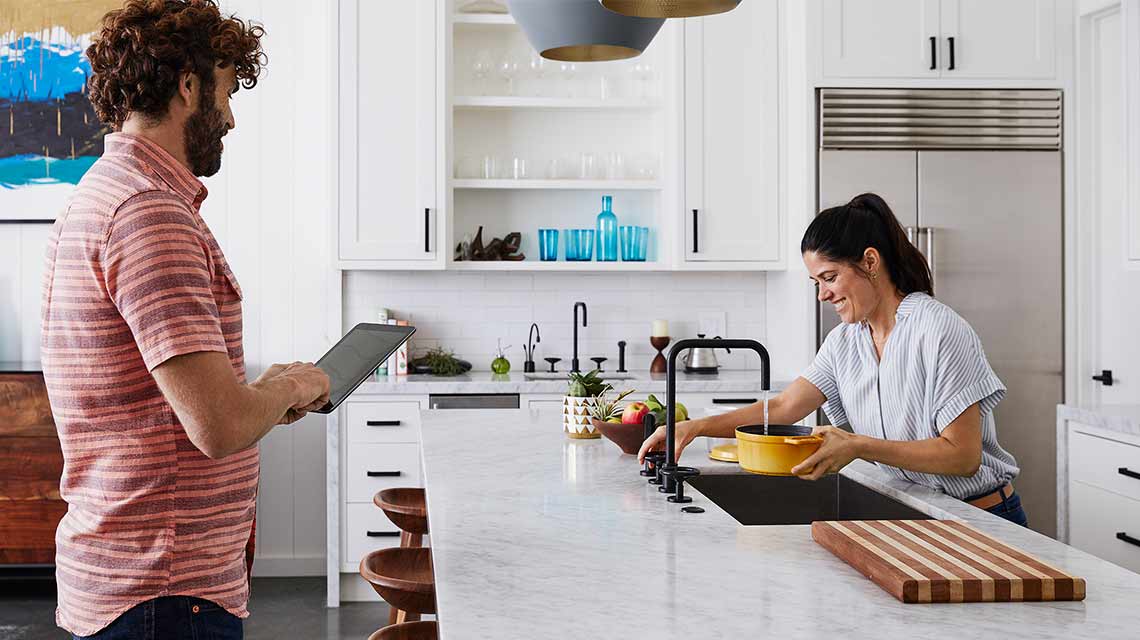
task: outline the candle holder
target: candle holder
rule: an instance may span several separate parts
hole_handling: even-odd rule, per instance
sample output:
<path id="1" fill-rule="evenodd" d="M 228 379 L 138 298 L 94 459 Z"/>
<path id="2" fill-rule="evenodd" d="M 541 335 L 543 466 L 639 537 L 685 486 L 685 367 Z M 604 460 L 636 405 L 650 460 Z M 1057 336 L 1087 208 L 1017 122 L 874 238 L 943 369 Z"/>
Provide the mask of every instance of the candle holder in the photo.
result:
<path id="1" fill-rule="evenodd" d="M 650 367 L 650 373 L 666 374 L 667 370 L 667 364 L 662 352 L 670 342 L 671 338 L 667 336 L 654 336 L 650 338 L 651 346 L 657 350 L 657 355 L 652 361 Z"/>

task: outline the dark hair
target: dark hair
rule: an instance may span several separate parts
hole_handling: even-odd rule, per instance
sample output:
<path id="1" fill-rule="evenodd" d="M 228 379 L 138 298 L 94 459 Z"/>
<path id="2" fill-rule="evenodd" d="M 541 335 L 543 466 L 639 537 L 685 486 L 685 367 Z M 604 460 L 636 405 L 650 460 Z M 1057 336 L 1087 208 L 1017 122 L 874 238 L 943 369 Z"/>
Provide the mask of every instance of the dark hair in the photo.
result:
<path id="1" fill-rule="evenodd" d="M 239 83 L 247 90 L 254 87 L 266 58 L 261 48 L 262 27 L 246 23 L 235 17 L 222 17 L 215 0 L 127 0 L 122 8 L 111 11 L 103 17 L 101 29 L 86 51 L 93 71 L 87 82 L 88 96 L 100 120 L 118 130 L 130 112 L 142 113 L 153 121 L 165 117 L 182 73 L 192 71 L 202 80 L 203 91 L 209 91 L 214 86 L 213 71 L 214 66 L 234 65 Z"/>
<path id="2" fill-rule="evenodd" d="M 831 261 L 860 265 L 866 248 L 875 248 L 881 255 L 893 283 L 904 295 L 914 292 L 922 292 L 933 295 L 933 284 L 928 264 L 924 256 L 908 239 L 904 230 L 886 202 L 877 194 L 865 193 L 854 197 L 849 203 L 822 211 L 809 226 L 801 241 L 801 253 L 812 251 Z"/>

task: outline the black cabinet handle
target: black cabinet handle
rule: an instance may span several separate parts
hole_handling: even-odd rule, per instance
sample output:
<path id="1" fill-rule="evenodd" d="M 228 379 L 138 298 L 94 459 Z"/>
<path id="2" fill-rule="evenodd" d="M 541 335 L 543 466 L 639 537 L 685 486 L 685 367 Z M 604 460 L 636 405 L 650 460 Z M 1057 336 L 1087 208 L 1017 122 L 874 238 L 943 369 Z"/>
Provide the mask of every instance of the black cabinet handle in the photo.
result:
<path id="1" fill-rule="evenodd" d="M 758 400 L 755 398 L 712 398 L 712 404 L 754 404 Z"/>
<path id="2" fill-rule="evenodd" d="M 1133 471 L 1125 467 L 1118 468 L 1118 473 L 1125 476 L 1136 479 L 1140 480 L 1140 472 Z"/>
<path id="3" fill-rule="evenodd" d="M 698 209 L 692 209 L 693 235 L 693 253 L 697 253 L 699 251 L 698 234 Z"/>
<path id="4" fill-rule="evenodd" d="M 400 531 L 376 531 L 368 530 L 365 534 L 369 537 L 396 537 L 400 536 Z"/>
<path id="5" fill-rule="evenodd" d="M 949 61 L 948 70 L 955 70 L 955 37 L 948 37 L 949 49 Z"/>
<path id="6" fill-rule="evenodd" d="M 425 252 L 430 253 L 430 208 L 424 208 L 424 221 L 425 243 Z"/>
<path id="7" fill-rule="evenodd" d="M 370 420 L 365 422 L 367 426 L 401 426 L 401 420 Z"/>
<path id="8" fill-rule="evenodd" d="M 936 37 L 932 36 L 929 38 L 930 46 L 931 59 L 930 66 L 930 70 L 936 70 L 937 66 L 936 59 L 937 50 Z"/>
<path id="9" fill-rule="evenodd" d="M 1116 532 L 1116 538 L 1127 543 L 1137 546 L 1140 546 L 1140 539 L 1130 536 L 1125 532 Z"/>
<path id="10" fill-rule="evenodd" d="M 1112 386 L 1114 381 L 1113 375 L 1111 370 L 1102 370 L 1102 374 L 1092 376 L 1092 379 L 1101 383 L 1106 386 Z"/>
<path id="11" fill-rule="evenodd" d="M 366 475 L 369 477 L 397 477 L 402 475 L 402 471 L 366 471 Z"/>

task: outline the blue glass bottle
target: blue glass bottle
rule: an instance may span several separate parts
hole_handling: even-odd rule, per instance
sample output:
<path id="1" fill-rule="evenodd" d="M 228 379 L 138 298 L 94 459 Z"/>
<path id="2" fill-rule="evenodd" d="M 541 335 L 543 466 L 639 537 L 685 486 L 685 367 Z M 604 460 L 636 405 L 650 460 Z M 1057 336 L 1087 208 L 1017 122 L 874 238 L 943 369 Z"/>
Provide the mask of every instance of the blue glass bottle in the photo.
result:
<path id="1" fill-rule="evenodd" d="M 612 211 L 612 196 L 606 195 L 603 199 L 603 210 L 597 215 L 596 236 L 596 256 L 598 261 L 617 261 L 619 254 L 619 241 L 617 217 Z"/>

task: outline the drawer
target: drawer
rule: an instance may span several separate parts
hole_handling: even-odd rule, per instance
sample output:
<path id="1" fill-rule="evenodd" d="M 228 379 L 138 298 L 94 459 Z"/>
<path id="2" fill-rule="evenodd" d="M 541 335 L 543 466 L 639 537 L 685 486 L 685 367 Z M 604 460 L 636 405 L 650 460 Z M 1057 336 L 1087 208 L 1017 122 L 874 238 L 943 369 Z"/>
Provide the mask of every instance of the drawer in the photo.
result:
<path id="1" fill-rule="evenodd" d="M 348 443 L 419 443 L 420 403 L 416 401 L 402 401 L 400 402 L 353 402 L 346 405 L 347 439 Z"/>
<path id="2" fill-rule="evenodd" d="M 340 561 L 355 571 L 361 559 L 369 552 L 383 548 L 400 546 L 400 529 L 390 521 L 380 508 L 368 502 L 368 504 L 348 504 L 345 508 L 345 555 Z"/>
<path id="3" fill-rule="evenodd" d="M 345 476 L 346 486 L 345 496 L 346 502 L 371 502 L 374 496 L 379 490 L 392 487 L 421 487 L 420 472 L 420 449 L 418 444 L 349 444 L 347 454 L 347 464 Z"/>
<path id="4" fill-rule="evenodd" d="M 1069 471 L 1071 479 L 1099 487 L 1140 501 L 1140 447 L 1073 430 L 1070 434 L 1069 445 Z"/>
<path id="5" fill-rule="evenodd" d="M 1140 546 L 1118 538 L 1118 534 L 1122 533 L 1136 541 L 1140 541 L 1140 502 L 1081 482 L 1069 482 L 1069 543 L 1075 547 L 1136 572 L 1140 572 Z"/>
<path id="6" fill-rule="evenodd" d="M 563 404 L 563 400 L 560 396 L 558 399 L 532 399 L 527 401 L 527 408 L 531 410 L 550 411 L 561 411 Z"/>
<path id="7" fill-rule="evenodd" d="M 0 374 L 0 436 L 30 436 L 57 437 L 44 379 L 40 373 Z"/>

